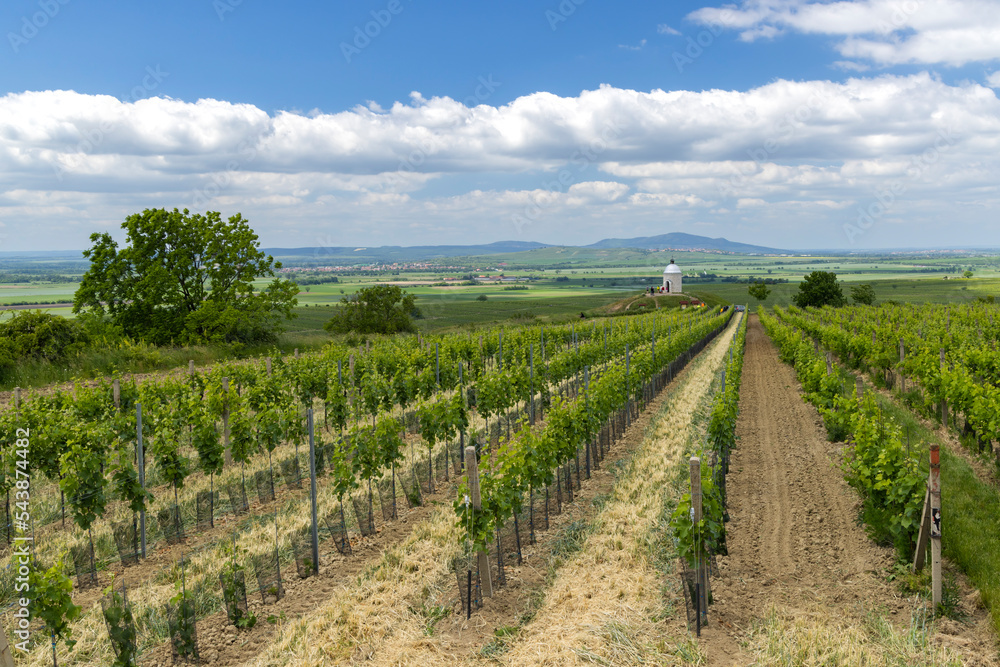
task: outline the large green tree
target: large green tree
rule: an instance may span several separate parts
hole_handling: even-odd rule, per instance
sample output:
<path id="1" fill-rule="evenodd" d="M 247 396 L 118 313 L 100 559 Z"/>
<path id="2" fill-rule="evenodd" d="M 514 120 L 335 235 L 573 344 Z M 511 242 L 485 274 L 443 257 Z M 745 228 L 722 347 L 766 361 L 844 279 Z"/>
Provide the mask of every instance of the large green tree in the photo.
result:
<path id="1" fill-rule="evenodd" d="M 835 273 L 822 271 L 814 271 L 804 277 L 804 281 L 799 284 L 799 292 L 792 297 L 795 304 L 800 307 L 814 306 L 819 307 L 827 305 L 836 307 L 846 305 L 846 301 L 840 284 Z"/>
<path id="2" fill-rule="evenodd" d="M 291 281 L 279 279 L 274 272 L 282 266 L 260 250 L 258 237 L 239 213 L 224 221 L 218 212 L 194 213 L 184 210 L 149 209 L 128 217 L 121 227 L 127 231 L 127 243 L 121 248 L 108 232 L 91 235 L 93 246 L 82 254 L 92 262 L 74 298 L 74 313 L 86 310 L 108 317 L 128 335 L 158 344 L 211 342 L 246 343 L 274 342 L 281 329 L 281 320 L 292 318 L 298 287 Z M 275 278 L 262 290 L 254 292 L 254 280 L 264 277 Z"/>
<path id="3" fill-rule="evenodd" d="M 354 295 L 342 298 L 340 307 L 334 316 L 324 327 L 332 333 L 389 334 L 415 331 L 415 327 L 411 319 L 418 311 L 415 305 L 415 296 L 408 294 L 395 285 L 376 285 L 371 287 L 361 289 Z"/>
<path id="4" fill-rule="evenodd" d="M 758 281 L 750 284 L 748 288 L 748 294 L 761 302 L 766 301 L 771 291 L 767 284 L 763 281 Z"/>

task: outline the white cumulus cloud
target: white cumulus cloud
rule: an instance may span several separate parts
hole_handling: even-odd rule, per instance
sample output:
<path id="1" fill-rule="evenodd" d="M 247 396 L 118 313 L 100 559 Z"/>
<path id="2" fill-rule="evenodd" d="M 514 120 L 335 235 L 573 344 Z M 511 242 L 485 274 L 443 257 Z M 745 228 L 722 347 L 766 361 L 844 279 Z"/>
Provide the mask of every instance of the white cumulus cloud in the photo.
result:
<path id="1" fill-rule="evenodd" d="M 836 50 L 846 58 L 871 62 L 883 66 L 911 63 L 959 66 L 974 62 L 988 62 L 1000 59 L 1000 4 L 992 0 L 844 0 L 829 2 L 813 0 L 742 0 L 739 4 L 703 8 L 690 13 L 688 18 L 704 25 L 720 26 L 737 31 L 744 42 L 773 37 L 785 32 L 832 36 L 837 39 Z"/>
<path id="2" fill-rule="evenodd" d="M 541 91 L 495 106 L 418 95 L 384 108 L 370 104 L 332 113 L 268 113 L 254 106 L 217 100 L 186 101 L 155 97 L 132 102 L 68 91 L 36 91 L 0 96 L 0 218 L 6 222 L 4 248 L 30 247 L 44 228 L 45 237 L 81 249 L 92 231 L 115 230 L 127 214 L 153 206 L 241 212 L 253 221 L 266 244 L 314 245 L 317 239 L 342 238 L 344 246 L 430 242 L 415 234 L 441 234 L 449 242 L 510 237 L 556 242 L 592 242 L 615 231 L 658 234 L 669 211 L 671 224 L 721 225 L 725 215 L 738 215 L 747 226 L 758 216 L 799 220 L 804 210 L 832 230 L 830 243 L 844 242 L 837 223 L 853 203 L 871 201 L 881 189 L 902 182 L 892 215 L 920 220 L 929 235 L 942 228 L 939 216 L 963 209 L 962 225 L 975 225 L 989 216 L 985 203 L 1000 198 L 1000 101 L 992 87 L 969 81 L 950 86 L 928 73 L 852 78 L 842 82 L 780 80 L 749 90 L 631 90 L 605 86 L 568 97 Z"/>

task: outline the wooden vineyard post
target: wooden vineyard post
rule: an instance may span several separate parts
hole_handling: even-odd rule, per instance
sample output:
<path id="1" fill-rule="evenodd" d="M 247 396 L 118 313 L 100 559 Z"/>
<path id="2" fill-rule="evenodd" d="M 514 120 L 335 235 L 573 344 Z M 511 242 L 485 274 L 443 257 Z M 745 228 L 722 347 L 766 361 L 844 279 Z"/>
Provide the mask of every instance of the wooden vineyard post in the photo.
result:
<path id="1" fill-rule="evenodd" d="M 696 604 L 697 632 L 700 637 L 701 626 L 707 622 L 707 581 L 705 564 L 700 557 L 701 536 L 698 526 L 702 519 L 702 503 L 701 470 L 700 457 L 692 456 L 690 460 L 691 505 L 694 539 L 696 598 Z"/>
<path id="2" fill-rule="evenodd" d="M 943 425 L 946 429 L 948 425 L 948 404 L 946 398 L 942 398 L 941 405 L 941 415 L 942 427 Z M 939 356 L 941 369 L 943 372 L 945 365 L 945 348 L 940 348 Z"/>
<path id="3" fill-rule="evenodd" d="M 230 429 L 229 425 L 230 407 L 228 403 L 229 381 L 229 377 L 222 377 L 222 389 L 225 396 L 223 411 L 223 434 L 225 466 L 230 468 L 233 464 L 232 454 L 230 444 Z"/>
<path id="4" fill-rule="evenodd" d="M 145 474 L 142 423 L 142 409 L 140 403 L 136 403 L 137 445 L 137 465 L 138 479 L 141 487 L 145 492 Z M 141 554 L 143 558 L 146 558 L 146 527 L 145 504 L 143 504 L 143 508 L 140 512 L 140 534 Z"/>
<path id="5" fill-rule="evenodd" d="M 120 410 L 121 406 L 120 397 L 120 384 L 119 379 L 115 378 L 113 381 L 113 399 L 116 410 Z"/>
<path id="6" fill-rule="evenodd" d="M 298 348 L 294 348 L 294 357 L 295 359 L 299 359 L 299 350 Z"/>
<path id="7" fill-rule="evenodd" d="M 468 409 L 468 395 L 464 386 L 463 373 L 463 362 L 459 361 L 458 369 L 459 373 L 459 384 L 458 389 L 462 394 L 463 405 Z M 459 429 L 459 451 L 464 453 L 465 447 L 464 430 Z M 464 455 L 460 457 L 460 463 L 461 471 L 465 469 Z"/>
<path id="8" fill-rule="evenodd" d="M 535 425 L 535 409 L 533 373 L 533 343 L 529 343 L 529 406 L 530 424 Z"/>
<path id="9" fill-rule="evenodd" d="M 15 667 L 15 665 L 7 640 L 6 634 L 1 627 L 0 630 L 0 667 Z"/>
<path id="10" fill-rule="evenodd" d="M 629 377 L 630 355 L 627 343 L 625 346 L 625 388 L 626 400 L 625 404 L 626 414 L 626 425 L 631 427 L 631 397 L 629 385 Z M 626 328 L 628 324 L 628 321 L 626 321 Z"/>
<path id="11" fill-rule="evenodd" d="M 471 446 L 465 448 L 465 460 L 470 498 L 474 511 L 478 512 L 482 511 L 479 474 L 475 447 Z M 489 558 L 485 550 L 480 550 L 477 555 L 477 561 L 480 575 L 483 597 L 493 597 L 492 580 Z"/>
<path id="12" fill-rule="evenodd" d="M 310 493 L 311 507 L 311 541 L 313 561 L 313 573 L 319 575 L 319 550 L 318 527 L 317 492 L 316 467 L 314 429 L 314 417 L 313 408 L 308 408 L 307 413 L 309 440 Z"/>
<path id="13" fill-rule="evenodd" d="M 939 444 L 930 446 L 930 480 L 929 487 L 930 509 L 930 529 L 932 580 L 932 600 L 935 610 L 941 604 L 942 596 L 941 557 L 941 519 L 940 456 Z"/>
<path id="14" fill-rule="evenodd" d="M 194 364 L 194 360 L 189 360 L 188 372 L 191 377 L 195 374 Z"/>
<path id="15" fill-rule="evenodd" d="M 826 368 L 827 375 L 832 375 L 833 370 L 832 367 L 832 353 L 829 351 L 827 351 L 825 356 Z"/>
<path id="16" fill-rule="evenodd" d="M 266 372 L 268 377 L 272 377 L 272 361 L 270 357 L 267 357 L 265 360 Z M 338 364 L 340 363 L 338 360 Z"/>
<path id="17" fill-rule="evenodd" d="M 857 397 L 860 401 L 864 395 L 864 384 L 862 379 L 859 375 L 856 378 L 856 387 Z"/>
<path id="18" fill-rule="evenodd" d="M 916 573 L 923 569 L 925 564 L 927 547 L 931 525 L 930 520 L 930 503 L 929 486 L 925 491 L 925 495 L 921 517 L 920 526 L 917 542 L 912 571 Z"/>
<path id="19" fill-rule="evenodd" d="M 899 374 L 900 378 L 900 392 L 905 394 L 906 388 L 905 377 L 903 374 L 903 370 L 902 365 L 905 359 L 905 353 L 904 342 L 902 338 L 899 341 L 899 354 L 900 370 Z"/>

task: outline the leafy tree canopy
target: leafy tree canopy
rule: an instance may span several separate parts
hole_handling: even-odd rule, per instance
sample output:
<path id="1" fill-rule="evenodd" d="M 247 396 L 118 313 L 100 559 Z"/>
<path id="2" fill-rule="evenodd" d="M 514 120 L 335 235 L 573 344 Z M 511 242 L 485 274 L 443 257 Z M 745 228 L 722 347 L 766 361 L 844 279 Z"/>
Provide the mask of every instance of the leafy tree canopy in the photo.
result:
<path id="1" fill-rule="evenodd" d="M 793 302 L 800 307 L 806 307 L 810 306 L 821 307 L 827 305 L 836 307 L 845 305 L 846 301 L 835 273 L 822 271 L 814 271 L 804 277 L 804 281 L 799 284 L 799 292 L 793 296 Z"/>
<path id="2" fill-rule="evenodd" d="M 419 312 L 415 305 L 415 296 L 408 294 L 395 285 L 376 285 L 371 287 L 360 289 L 354 296 L 342 298 L 340 307 L 332 319 L 325 325 L 325 329 L 332 333 L 387 334 L 416 331 L 411 318 Z"/>
<path id="3" fill-rule="evenodd" d="M 855 304 L 872 305 L 875 303 L 876 297 L 874 289 L 870 284 L 860 284 L 851 288 L 851 299 Z"/>
<path id="4" fill-rule="evenodd" d="M 759 281 L 750 284 L 748 288 L 748 294 L 759 301 L 766 301 L 771 291 L 771 290 L 765 282 Z"/>
<path id="5" fill-rule="evenodd" d="M 128 217 L 121 227 L 127 231 L 126 245 L 120 248 L 108 232 L 91 235 L 93 246 L 82 254 L 92 262 L 74 298 L 74 313 L 87 309 L 99 315 L 106 315 L 129 336 L 159 344 L 216 342 L 235 343 L 259 343 L 276 341 L 282 318 L 291 319 L 298 289 L 294 283 L 273 276 L 281 264 L 259 250 L 258 237 L 239 213 L 223 221 L 219 212 L 191 213 L 187 210 L 148 209 Z M 265 289 L 255 293 L 253 281 L 264 276 L 275 278 Z"/>

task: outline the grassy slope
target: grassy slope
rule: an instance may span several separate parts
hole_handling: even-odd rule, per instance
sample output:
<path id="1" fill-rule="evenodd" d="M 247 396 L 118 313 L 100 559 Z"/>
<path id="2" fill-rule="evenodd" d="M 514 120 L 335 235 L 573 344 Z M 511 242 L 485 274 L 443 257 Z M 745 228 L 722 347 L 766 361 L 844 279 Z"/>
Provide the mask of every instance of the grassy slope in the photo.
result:
<path id="1" fill-rule="evenodd" d="M 911 411 L 900 405 L 896 397 L 891 399 L 877 393 L 877 399 L 885 411 L 900 423 L 918 446 L 925 449 L 935 442 L 941 446 L 942 524 L 942 546 L 944 556 L 958 564 L 980 591 L 984 602 L 990 609 L 994 626 L 1000 633 L 1000 492 L 979 478 L 965 459 L 949 450 L 949 445 L 943 443 L 936 433 L 925 426 Z"/>

